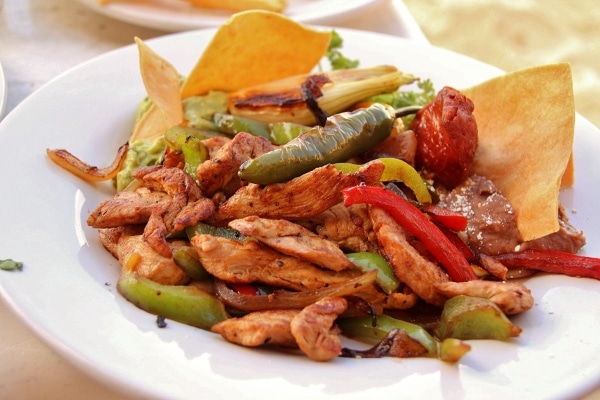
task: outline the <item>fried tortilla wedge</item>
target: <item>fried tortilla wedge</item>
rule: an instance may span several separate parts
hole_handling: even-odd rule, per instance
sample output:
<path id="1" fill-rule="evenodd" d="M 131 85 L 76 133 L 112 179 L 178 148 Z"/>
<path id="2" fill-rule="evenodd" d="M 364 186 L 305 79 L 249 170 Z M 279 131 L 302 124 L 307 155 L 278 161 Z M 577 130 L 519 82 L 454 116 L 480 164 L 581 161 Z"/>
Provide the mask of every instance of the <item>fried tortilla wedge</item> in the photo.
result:
<path id="1" fill-rule="evenodd" d="M 558 196 L 561 186 L 568 186 L 573 184 L 573 161 L 572 156 L 575 116 L 573 89 L 570 65 L 562 63 L 524 69 L 495 78 L 463 91 L 475 104 L 474 113 L 478 124 L 479 144 L 471 172 L 490 178 L 511 203 L 517 214 L 517 225 L 523 240 L 527 241 L 547 235 L 559 229 L 558 214 Z"/>
<path id="2" fill-rule="evenodd" d="M 197 7 L 215 9 L 224 9 L 234 11 L 241 11 L 255 9 L 259 9 L 268 10 L 276 12 L 282 12 L 287 6 L 287 0 L 190 0 L 191 4 Z"/>
<path id="3" fill-rule="evenodd" d="M 204 94 L 210 90 L 218 90 L 228 92 L 299 74 L 307 73 L 313 69 L 325 54 L 331 38 L 331 32 L 312 29 L 278 13 L 261 10 L 252 10 L 234 14 L 226 23 L 219 27 L 213 38 L 184 83 L 182 90 L 182 98 Z"/>
<path id="4" fill-rule="evenodd" d="M 169 128 L 180 124 L 183 120 L 183 110 L 180 89 L 180 75 L 173 65 L 156 53 L 142 40 L 136 37 L 135 41 L 138 47 L 140 70 L 143 82 L 152 104 L 135 125 L 130 141 L 141 139 L 153 139 L 162 135 Z"/>

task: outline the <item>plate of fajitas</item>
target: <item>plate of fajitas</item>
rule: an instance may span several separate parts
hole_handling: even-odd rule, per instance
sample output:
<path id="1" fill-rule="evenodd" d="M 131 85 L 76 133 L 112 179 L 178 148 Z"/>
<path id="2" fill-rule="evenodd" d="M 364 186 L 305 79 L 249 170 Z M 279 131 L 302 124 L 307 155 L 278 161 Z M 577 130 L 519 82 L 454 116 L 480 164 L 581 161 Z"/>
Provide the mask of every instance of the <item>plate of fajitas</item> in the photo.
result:
<path id="1" fill-rule="evenodd" d="M 19 105 L 0 124 L 0 153 L 3 166 L 11 172 L 0 176 L 3 193 L 0 214 L 4 229 L 0 235 L 0 259 L 13 259 L 24 263 L 22 270 L 0 272 L 0 292 L 17 315 L 51 347 L 90 375 L 127 393 L 152 398 L 253 398 L 284 395 L 290 399 L 311 397 L 348 399 L 401 394 L 405 398 L 561 398 L 582 396 L 600 383 L 600 368 L 595 361 L 600 353 L 600 345 L 595 334 L 600 322 L 600 283 L 595 279 L 540 272 L 518 280 L 530 290 L 534 301 L 530 309 L 510 318 L 522 330 L 518 336 L 505 340 L 467 340 L 471 350 L 456 362 L 446 362 L 434 357 L 397 358 L 388 356 L 377 359 L 337 357 L 327 362 L 317 362 L 294 351 L 266 347 L 250 348 L 231 343 L 215 333 L 170 320 L 162 321 L 125 299 L 117 288 L 123 266 L 102 245 L 97 230 L 87 225 L 88 218 L 100 203 L 115 196 L 113 182 L 86 182 L 56 166 L 46 155 L 46 149 L 64 148 L 92 165 L 108 165 L 121 145 L 130 140 L 141 100 L 148 94 L 139 70 L 138 48 L 134 44 L 93 59 L 59 76 Z M 430 81 L 439 89 L 447 86 L 463 90 L 505 75 L 505 71 L 455 53 L 392 36 L 338 28 L 346 58 L 359 60 L 362 67 L 390 66 Z M 585 233 L 587 243 L 578 254 L 600 258 L 600 231 L 594 188 L 598 181 L 600 138 L 598 129 L 578 114 L 574 119 L 572 184 L 560 189 L 559 199 L 572 225 Z M 170 35 L 145 42 L 184 76 L 202 64 L 198 59 L 216 35 L 216 28 Z M 522 152 L 524 158 L 536 148 L 531 148 Z M 528 110 L 516 110 L 512 114 L 527 114 Z"/>

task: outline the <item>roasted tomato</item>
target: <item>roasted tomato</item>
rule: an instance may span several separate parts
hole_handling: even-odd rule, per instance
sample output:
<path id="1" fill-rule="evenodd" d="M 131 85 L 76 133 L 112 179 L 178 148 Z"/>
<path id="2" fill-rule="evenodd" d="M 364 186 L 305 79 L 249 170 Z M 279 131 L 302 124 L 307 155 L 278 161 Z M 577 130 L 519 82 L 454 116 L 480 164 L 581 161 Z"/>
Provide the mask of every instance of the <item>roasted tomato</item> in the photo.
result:
<path id="1" fill-rule="evenodd" d="M 450 87 L 444 87 L 436 96 L 434 100 L 420 110 L 416 115 L 410 126 L 417 136 L 417 146 L 415 162 L 417 167 L 431 173 L 436 181 L 451 189 L 460 183 L 468 176 L 474 157 L 478 142 L 477 124 L 473 115 L 474 106 L 471 100 L 457 90 Z"/>

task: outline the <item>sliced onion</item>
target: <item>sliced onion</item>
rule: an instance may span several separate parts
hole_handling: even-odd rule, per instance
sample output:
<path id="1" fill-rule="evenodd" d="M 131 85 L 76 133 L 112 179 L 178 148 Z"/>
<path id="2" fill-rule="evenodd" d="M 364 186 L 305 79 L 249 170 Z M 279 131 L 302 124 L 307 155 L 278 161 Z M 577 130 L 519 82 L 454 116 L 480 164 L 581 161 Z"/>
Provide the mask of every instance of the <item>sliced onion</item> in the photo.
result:
<path id="1" fill-rule="evenodd" d="M 63 149 L 46 149 L 47 153 L 50 159 L 59 166 L 78 177 L 87 181 L 102 181 L 114 178 L 120 170 L 125 160 L 129 146 L 130 144 L 126 143 L 119 148 L 116 156 L 112 163 L 108 166 L 103 168 L 99 168 L 95 166 L 91 166 L 78 158 L 68 151 Z"/>
<path id="2" fill-rule="evenodd" d="M 277 290 L 270 294 L 266 295 L 243 295 L 229 288 L 226 281 L 216 280 L 215 285 L 215 291 L 218 298 L 225 304 L 240 310 L 249 311 L 256 311 L 272 309 L 301 309 L 323 298 L 333 296 L 348 296 L 361 291 L 366 287 L 375 283 L 377 271 L 371 271 L 338 285 L 312 290 L 297 292 L 293 292 L 282 290 Z"/>

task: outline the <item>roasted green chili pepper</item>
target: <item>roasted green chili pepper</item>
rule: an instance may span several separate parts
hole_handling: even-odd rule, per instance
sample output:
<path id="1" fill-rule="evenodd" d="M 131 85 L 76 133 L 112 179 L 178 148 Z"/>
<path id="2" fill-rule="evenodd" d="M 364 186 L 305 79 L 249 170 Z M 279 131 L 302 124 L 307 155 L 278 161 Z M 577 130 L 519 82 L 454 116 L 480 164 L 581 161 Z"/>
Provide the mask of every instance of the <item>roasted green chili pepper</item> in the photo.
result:
<path id="1" fill-rule="evenodd" d="M 436 357 L 438 353 L 437 342 L 425 329 L 420 326 L 384 315 L 380 315 L 374 319 L 371 317 L 362 317 L 340 318 L 335 323 L 341 328 L 343 333 L 350 337 L 360 337 L 375 341 L 379 341 L 385 338 L 388 333 L 395 329 L 400 329 L 405 331 L 409 336 L 423 345 L 427 350 L 429 356 Z"/>
<path id="2" fill-rule="evenodd" d="M 270 132 L 269 138 L 272 143 L 276 145 L 281 145 L 285 144 L 311 129 L 310 127 L 296 123 L 290 122 L 275 122 L 273 123 L 269 123 L 268 125 Z"/>
<path id="3" fill-rule="evenodd" d="M 379 254 L 367 252 L 358 252 L 356 253 L 350 253 L 346 254 L 347 258 L 355 265 L 364 272 L 368 272 L 373 270 L 377 270 L 377 276 L 376 281 L 379 286 L 385 293 L 389 294 L 398 288 L 400 283 L 394 274 L 393 270 L 384 258 Z"/>
<path id="4" fill-rule="evenodd" d="M 176 126 L 167 130 L 164 135 L 167 146 L 176 151 L 179 151 L 183 154 L 185 162 L 184 170 L 195 179 L 197 179 L 197 168 L 199 164 L 205 161 L 208 157 L 208 151 L 206 147 L 198 136 L 197 131 L 191 128 Z"/>
<path id="5" fill-rule="evenodd" d="M 214 296 L 195 286 L 187 286 L 163 285 L 146 278 L 138 276 L 134 273 L 124 273 L 117 282 L 117 289 L 124 297 L 138 307 L 150 313 L 169 319 L 203 329 L 209 329 L 215 324 L 229 318 L 223 304 Z"/>
<path id="6" fill-rule="evenodd" d="M 287 181 L 326 164 L 344 161 L 363 152 L 388 137 L 391 132 L 396 112 L 388 106 L 373 103 L 369 108 L 334 115 L 328 118 L 324 127 L 316 126 L 279 148 L 243 163 L 238 173 L 241 179 L 258 184 L 269 184 Z"/>

